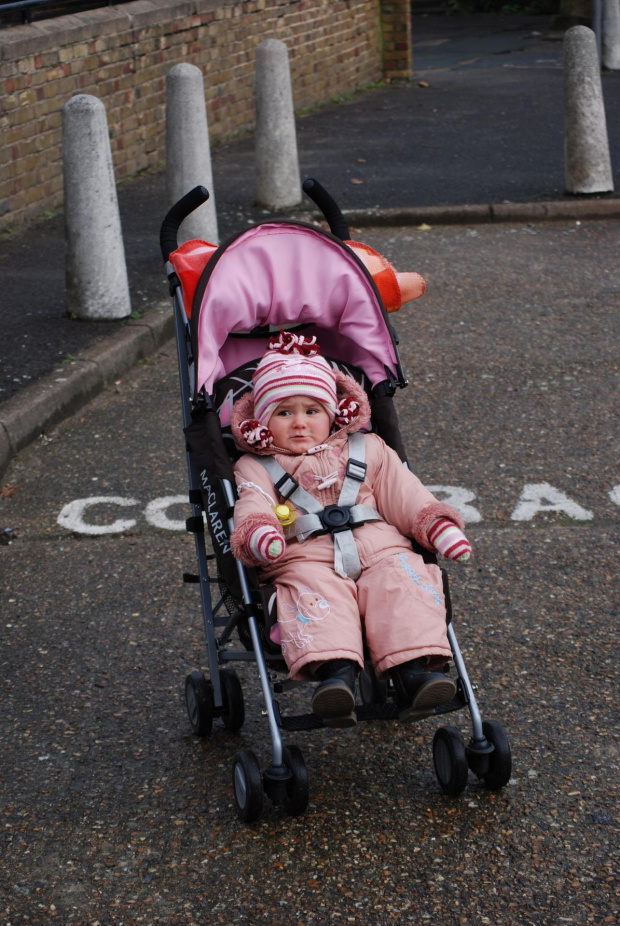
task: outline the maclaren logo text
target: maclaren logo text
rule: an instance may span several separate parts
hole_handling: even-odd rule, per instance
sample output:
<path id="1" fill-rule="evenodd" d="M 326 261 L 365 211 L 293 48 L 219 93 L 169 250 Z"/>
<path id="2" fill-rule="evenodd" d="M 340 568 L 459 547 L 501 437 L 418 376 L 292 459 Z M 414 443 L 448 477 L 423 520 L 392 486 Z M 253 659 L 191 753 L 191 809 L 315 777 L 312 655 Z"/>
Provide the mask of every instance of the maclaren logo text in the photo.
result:
<path id="1" fill-rule="evenodd" d="M 222 521 L 217 506 L 217 499 L 214 491 L 208 481 L 207 475 L 205 469 L 201 473 L 201 478 L 203 489 L 207 497 L 207 509 L 206 514 L 213 542 L 217 544 L 222 553 L 230 553 L 231 549 L 229 543 L 228 533 L 225 525 Z"/>

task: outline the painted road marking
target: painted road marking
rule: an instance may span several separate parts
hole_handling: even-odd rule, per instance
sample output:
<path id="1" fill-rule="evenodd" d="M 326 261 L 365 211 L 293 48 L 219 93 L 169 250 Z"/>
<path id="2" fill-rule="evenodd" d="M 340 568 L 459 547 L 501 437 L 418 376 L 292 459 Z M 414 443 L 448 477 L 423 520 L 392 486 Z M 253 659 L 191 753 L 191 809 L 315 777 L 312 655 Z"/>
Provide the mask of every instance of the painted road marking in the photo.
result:
<path id="1" fill-rule="evenodd" d="M 149 503 L 145 510 L 145 517 L 148 523 L 157 528 L 178 531 L 185 530 L 186 525 L 184 520 L 174 520 L 169 518 L 167 514 L 167 510 L 174 505 L 189 504 L 186 496 L 177 495 L 158 498 Z"/>
<path id="2" fill-rule="evenodd" d="M 138 524 L 139 511 L 131 518 L 118 518 L 110 523 L 102 523 L 102 512 L 97 513 L 93 510 L 100 506 L 129 508 L 142 506 L 142 502 L 134 498 L 117 496 L 95 496 L 71 501 L 63 507 L 57 519 L 58 525 L 74 533 L 93 535 L 108 535 L 130 530 Z M 531 521 L 540 513 L 554 512 L 579 522 L 592 520 L 595 515 L 561 490 L 547 483 L 535 483 L 524 486 L 510 517 L 512 521 L 521 522 Z M 186 495 L 172 495 L 155 499 L 147 504 L 142 514 L 147 523 L 158 529 L 173 531 L 185 531 L 185 520 L 171 518 L 168 513 L 171 507 L 184 505 L 190 508 Z M 480 523 L 483 519 L 481 512 L 471 504 L 477 498 L 475 493 L 463 487 L 440 485 L 433 485 L 428 487 L 439 499 L 453 506 L 461 515 L 467 524 Z M 608 498 L 620 507 L 620 485 L 614 485 L 608 493 Z"/>
<path id="3" fill-rule="evenodd" d="M 472 501 L 476 498 L 475 493 L 465 488 L 453 486 L 433 485 L 427 487 L 438 499 L 447 503 L 457 510 L 461 515 L 466 523 L 478 523 L 482 521 L 482 516 L 478 509 L 468 503 Z"/>
<path id="4" fill-rule="evenodd" d="M 115 505 L 123 507 L 130 507 L 140 504 L 137 499 L 115 496 L 97 496 L 89 498 L 74 500 L 63 507 L 57 519 L 57 524 L 74 532 L 95 535 L 118 533 L 136 526 L 137 522 L 135 519 L 119 519 L 110 524 L 100 525 L 84 522 L 84 515 L 87 510 L 99 505 Z"/>
<path id="5" fill-rule="evenodd" d="M 134 518 L 125 520 L 119 519 L 107 524 L 95 523 L 85 520 L 85 515 L 88 510 L 98 506 L 113 506 L 130 507 L 142 505 L 138 499 L 115 496 L 96 496 L 90 498 L 74 500 L 63 507 L 57 519 L 59 525 L 73 532 L 92 535 L 103 535 L 123 532 L 136 526 L 138 521 Z M 147 504 L 144 513 L 145 520 L 155 528 L 182 532 L 186 528 L 185 520 L 173 520 L 168 517 L 166 510 L 175 505 L 189 505 L 186 495 L 160 497 Z"/>
<path id="6" fill-rule="evenodd" d="M 539 511 L 547 511 L 562 512 L 572 519 L 577 521 L 592 520 L 594 516 L 593 512 L 581 507 L 578 503 L 568 497 L 565 493 L 546 483 L 526 485 L 522 491 L 520 498 L 511 516 L 511 520 L 518 521 L 530 521 Z"/>

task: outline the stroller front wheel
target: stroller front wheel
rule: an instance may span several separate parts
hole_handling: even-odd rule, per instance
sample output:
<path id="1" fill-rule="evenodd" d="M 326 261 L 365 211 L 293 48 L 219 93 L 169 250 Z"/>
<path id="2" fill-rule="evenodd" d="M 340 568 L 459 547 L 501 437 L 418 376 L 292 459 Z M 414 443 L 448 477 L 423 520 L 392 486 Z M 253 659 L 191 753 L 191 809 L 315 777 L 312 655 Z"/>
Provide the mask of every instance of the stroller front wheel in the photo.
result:
<path id="1" fill-rule="evenodd" d="M 283 747 L 282 757 L 284 763 L 291 774 L 291 778 L 286 784 L 286 797 L 284 803 L 284 808 L 287 814 L 293 816 L 301 815 L 306 810 L 309 799 L 309 788 L 307 771 L 301 751 L 298 747 L 292 745 Z"/>
<path id="2" fill-rule="evenodd" d="M 213 721 L 213 694 L 211 684 L 200 671 L 195 671 L 186 677 L 185 690 L 185 699 L 188 716 L 194 732 L 197 736 L 204 737 L 210 734 Z"/>
<path id="3" fill-rule="evenodd" d="M 499 723 L 492 721 L 484 721 L 483 726 L 483 732 L 486 738 L 494 747 L 488 758 L 488 769 L 482 776 L 485 785 L 491 790 L 499 790 L 509 782 L 512 770 L 511 750 L 507 734 Z"/>
<path id="4" fill-rule="evenodd" d="M 255 754 L 250 750 L 242 750 L 236 754 L 233 764 L 233 786 L 236 809 L 239 819 L 245 823 L 252 823 L 259 819 L 262 811 L 263 797 L 263 784 L 259 765 Z"/>
<path id="5" fill-rule="evenodd" d="M 451 796 L 457 796 L 461 794 L 467 784 L 469 770 L 466 749 L 462 736 L 456 728 L 451 726 L 440 728 L 436 731 L 433 742 L 433 756 L 436 775 L 439 784 L 444 793 Z"/>

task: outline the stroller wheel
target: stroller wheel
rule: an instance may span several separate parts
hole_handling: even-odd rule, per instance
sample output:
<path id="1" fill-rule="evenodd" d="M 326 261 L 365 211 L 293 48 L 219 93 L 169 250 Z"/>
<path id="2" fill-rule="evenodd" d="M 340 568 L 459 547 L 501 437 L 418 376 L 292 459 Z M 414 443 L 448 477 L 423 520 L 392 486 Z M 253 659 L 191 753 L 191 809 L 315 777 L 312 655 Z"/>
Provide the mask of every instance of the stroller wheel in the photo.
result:
<path id="1" fill-rule="evenodd" d="M 361 698 L 364 705 L 368 706 L 385 704 L 387 700 L 388 684 L 386 681 L 379 681 L 376 677 L 375 671 L 370 661 L 366 661 L 364 668 L 359 676 L 359 686 Z"/>
<path id="2" fill-rule="evenodd" d="M 287 814 L 293 816 L 301 815 L 307 808 L 309 797 L 308 775 L 301 751 L 297 746 L 283 746 L 283 762 L 291 773 L 291 778 L 286 784 L 286 797 L 284 803 L 284 808 Z"/>
<path id="3" fill-rule="evenodd" d="M 211 684 L 200 671 L 195 671 L 186 677 L 185 688 L 185 697 L 188 716 L 194 732 L 198 736 L 205 737 L 211 732 L 213 719 L 213 697 Z"/>
<path id="4" fill-rule="evenodd" d="M 222 715 L 222 719 L 227 729 L 234 732 L 238 731 L 243 725 L 245 716 L 242 686 L 236 673 L 233 669 L 227 668 L 220 670 L 220 678 L 222 689 L 224 711 Z"/>
<path id="5" fill-rule="evenodd" d="M 262 811 L 263 795 L 263 786 L 260 769 L 256 756 L 252 751 L 243 749 L 236 754 L 233 765 L 233 788 L 237 815 L 242 822 L 251 823 L 259 819 Z"/>
<path id="6" fill-rule="evenodd" d="M 468 773 L 468 766 L 467 755 L 464 741 L 459 731 L 452 726 L 440 728 L 436 731 L 433 742 L 433 756 L 436 775 L 439 784 L 444 793 L 451 796 L 459 796 L 467 785 Z"/>
<path id="7" fill-rule="evenodd" d="M 492 790 L 499 790 L 507 784 L 511 776 L 512 766 L 510 745 L 507 735 L 499 723 L 492 721 L 484 721 L 483 726 L 483 731 L 486 738 L 493 745 L 494 751 L 488 756 L 488 769 L 482 776 L 485 785 Z"/>

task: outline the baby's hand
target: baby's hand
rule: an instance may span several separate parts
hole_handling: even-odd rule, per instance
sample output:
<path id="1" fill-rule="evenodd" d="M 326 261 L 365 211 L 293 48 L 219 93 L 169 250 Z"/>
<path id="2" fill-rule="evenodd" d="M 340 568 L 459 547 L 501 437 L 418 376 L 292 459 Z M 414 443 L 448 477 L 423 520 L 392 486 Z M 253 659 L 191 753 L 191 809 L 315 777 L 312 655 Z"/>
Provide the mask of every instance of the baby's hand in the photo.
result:
<path id="1" fill-rule="evenodd" d="M 248 536 L 246 543 L 249 553 L 256 561 L 262 564 L 269 564 L 275 562 L 280 559 L 284 552 L 284 540 L 282 536 L 276 529 L 269 525 L 259 526 Z"/>
<path id="2" fill-rule="evenodd" d="M 428 533 L 429 540 L 438 552 L 448 559 L 466 563 L 472 553 L 470 543 L 460 529 L 450 520 L 446 518 L 438 518 L 430 527 Z"/>

